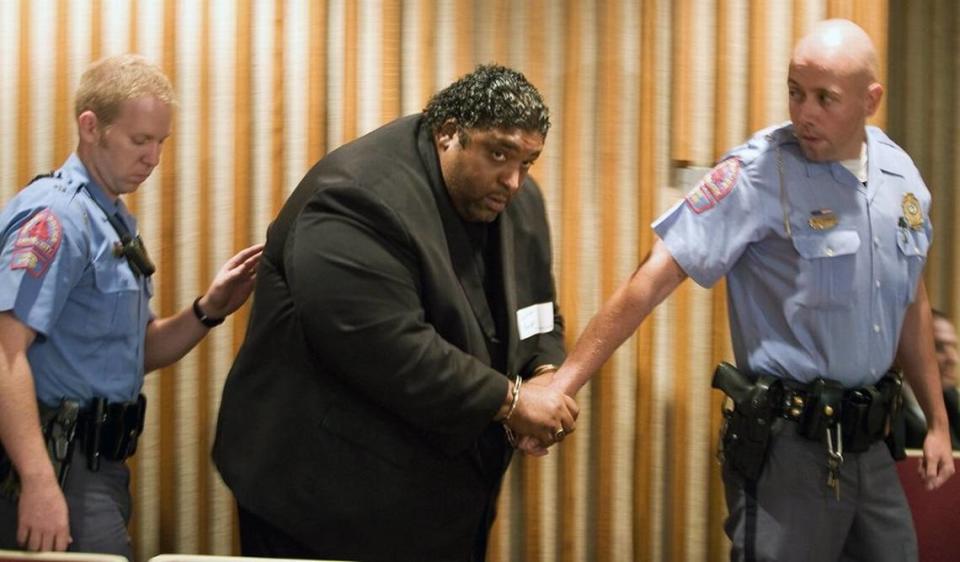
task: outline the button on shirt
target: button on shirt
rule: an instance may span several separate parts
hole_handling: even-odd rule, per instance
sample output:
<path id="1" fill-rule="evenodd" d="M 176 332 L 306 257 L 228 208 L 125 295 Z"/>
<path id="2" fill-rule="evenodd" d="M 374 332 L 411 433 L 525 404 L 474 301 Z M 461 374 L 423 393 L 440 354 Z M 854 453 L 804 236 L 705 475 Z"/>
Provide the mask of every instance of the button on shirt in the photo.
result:
<path id="1" fill-rule="evenodd" d="M 114 213 L 132 232 L 136 232 L 136 221 L 121 201 L 111 201 L 99 185 L 94 183 L 75 153 L 50 177 L 39 178 L 15 196 L 0 213 L 0 310 L 11 312 L 38 334 L 27 354 L 40 402 L 55 406 L 63 397 L 88 402 L 97 395 L 112 401 L 130 401 L 141 391 L 144 372 L 144 344 L 147 323 L 152 319 L 148 306 L 152 290 L 150 278 L 137 277 L 124 259 L 113 252 L 120 237 L 108 222 L 104 211 Z M 32 250 L 28 243 L 37 237 L 42 240 Z"/>
<path id="2" fill-rule="evenodd" d="M 867 182 L 865 186 L 838 162 L 811 162 L 803 156 L 790 124 L 761 131 L 747 143 L 726 154 L 719 165 L 681 201 L 654 222 L 653 227 L 684 271 L 698 284 L 710 288 L 722 275 L 727 277 L 729 318 L 736 361 L 741 368 L 806 382 L 821 376 L 854 388 L 875 382 L 890 368 L 894 358 L 906 309 L 913 301 L 933 232 L 929 219 L 930 195 L 910 157 L 877 128 L 867 127 Z M 782 160 L 784 188 L 781 194 L 778 158 Z M 791 233 L 785 228 L 785 210 Z"/>

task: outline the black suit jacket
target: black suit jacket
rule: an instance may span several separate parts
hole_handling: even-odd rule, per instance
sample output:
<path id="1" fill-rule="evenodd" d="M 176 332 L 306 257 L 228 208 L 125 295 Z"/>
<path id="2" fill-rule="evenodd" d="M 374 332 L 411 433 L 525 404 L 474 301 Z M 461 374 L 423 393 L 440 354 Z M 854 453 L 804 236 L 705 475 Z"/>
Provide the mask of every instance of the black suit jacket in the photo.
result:
<path id="1" fill-rule="evenodd" d="M 416 115 L 399 119 L 327 155 L 308 172 L 269 229 L 246 338 L 225 384 L 213 454 L 222 476 L 243 507 L 282 529 L 320 556 L 366 560 L 468 560 L 478 532 L 487 533 L 491 506 L 510 455 L 499 425 L 490 422 L 508 394 L 509 378 L 491 368 L 486 340 L 496 328 L 464 227 L 453 211 L 442 178 L 432 139 Z M 528 375 L 539 365 L 563 361 L 563 322 L 556 309 L 548 228 L 542 195 L 529 179 L 498 220 L 507 332 L 505 337 L 507 372 Z M 552 330 L 520 340 L 516 310 L 547 302 L 555 312 Z"/>

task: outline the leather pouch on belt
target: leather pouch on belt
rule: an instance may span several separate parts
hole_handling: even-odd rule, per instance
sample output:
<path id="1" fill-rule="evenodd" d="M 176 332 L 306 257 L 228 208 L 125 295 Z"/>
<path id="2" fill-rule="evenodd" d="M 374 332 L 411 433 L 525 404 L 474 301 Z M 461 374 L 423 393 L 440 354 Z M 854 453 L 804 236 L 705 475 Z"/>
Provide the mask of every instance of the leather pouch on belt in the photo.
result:
<path id="1" fill-rule="evenodd" d="M 108 413 L 106 420 L 101 429 L 102 433 L 100 441 L 101 445 L 101 453 L 104 458 L 114 461 L 122 461 L 133 455 L 136 450 L 139 436 L 142 432 L 144 426 L 146 405 L 146 398 L 141 394 L 135 402 L 119 404 L 111 404 L 107 407 Z"/>
<path id="2" fill-rule="evenodd" d="M 808 386 L 808 397 L 803 417 L 800 422 L 800 434 L 811 440 L 821 440 L 825 438 L 827 428 L 834 426 L 839 418 L 842 403 L 845 390 L 843 386 L 834 381 L 818 378 Z"/>
<path id="3" fill-rule="evenodd" d="M 871 387 L 856 389 L 848 392 L 844 401 L 841 416 L 845 450 L 854 453 L 864 452 L 875 442 L 881 438 L 885 422 L 885 408 L 880 399 L 880 393 Z"/>

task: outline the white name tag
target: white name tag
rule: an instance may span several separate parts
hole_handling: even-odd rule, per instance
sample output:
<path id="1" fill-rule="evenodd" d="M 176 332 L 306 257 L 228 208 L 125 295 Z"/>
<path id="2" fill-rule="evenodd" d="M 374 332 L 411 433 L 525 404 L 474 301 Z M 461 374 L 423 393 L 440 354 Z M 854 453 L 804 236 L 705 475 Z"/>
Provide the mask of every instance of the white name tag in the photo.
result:
<path id="1" fill-rule="evenodd" d="M 534 335 L 551 332 L 554 328 L 553 302 L 545 302 L 526 307 L 517 311 L 517 321 L 519 336 L 522 341 Z"/>

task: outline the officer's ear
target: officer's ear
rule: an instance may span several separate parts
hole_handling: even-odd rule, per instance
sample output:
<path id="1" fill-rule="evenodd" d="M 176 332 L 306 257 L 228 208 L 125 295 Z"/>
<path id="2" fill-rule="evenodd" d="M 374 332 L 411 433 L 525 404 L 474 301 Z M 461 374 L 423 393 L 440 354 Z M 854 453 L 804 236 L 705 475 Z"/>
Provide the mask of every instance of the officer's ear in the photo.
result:
<path id="1" fill-rule="evenodd" d="M 873 116 L 879 107 L 884 90 L 882 85 L 876 82 L 874 82 L 868 86 L 866 93 L 866 113 L 868 117 Z"/>
<path id="2" fill-rule="evenodd" d="M 92 110 L 84 110 L 77 118 L 79 137 L 84 143 L 95 144 L 99 142 L 100 136 L 100 130 L 98 117 Z"/>

